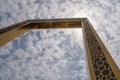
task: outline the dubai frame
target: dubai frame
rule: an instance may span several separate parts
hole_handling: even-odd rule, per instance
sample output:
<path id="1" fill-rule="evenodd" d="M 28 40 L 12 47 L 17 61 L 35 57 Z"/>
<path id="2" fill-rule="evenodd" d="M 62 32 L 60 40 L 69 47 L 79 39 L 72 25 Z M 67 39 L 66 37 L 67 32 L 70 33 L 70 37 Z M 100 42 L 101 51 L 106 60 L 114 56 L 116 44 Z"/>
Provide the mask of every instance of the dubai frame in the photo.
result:
<path id="1" fill-rule="evenodd" d="M 0 29 L 0 46 L 1 46 L 19 36 L 27 31 L 29 31 L 31 29 L 41 29 L 58 28 L 82 28 L 84 40 L 86 53 L 87 59 L 88 71 L 90 75 L 89 74 L 89 79 L 92 80 L 120 80 L 120 71 L 118 67 L 115 63 L 108 51 L 99 37 L 93 27 L 90 22 L 87 18 L 69 18 L 65 19 L 41 19 L 29 20 L 18 23 L 4 28 Z"/>

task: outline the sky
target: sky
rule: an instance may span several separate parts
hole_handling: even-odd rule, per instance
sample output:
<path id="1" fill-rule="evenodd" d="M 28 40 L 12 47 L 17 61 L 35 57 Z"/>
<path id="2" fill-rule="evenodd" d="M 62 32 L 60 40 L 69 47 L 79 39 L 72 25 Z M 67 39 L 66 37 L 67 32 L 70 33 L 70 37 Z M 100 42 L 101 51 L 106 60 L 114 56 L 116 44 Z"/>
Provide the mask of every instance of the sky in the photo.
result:
<path id="1" fill-rule="evenodd" d="M 39 29 L 35 30 L 35 29 L 29 31 L 17 38 L 13 40 L 1 47 L 0 48 L 0 80 L 86 80 L 90 79 L 88 77 L 86 57 L 85 53 L 83 40 L 82 31 L 81 29 L 49 29 L 41 30 Z M 120 68 L 120 30 L 120 15 L 120 0 L 0 0 L 0 28 L 6 27 L 7 26 L 24 20 L 33 19 L 45 19 L 66 18 L 78 18 L 87 17 L 90 21 L 100 37 L 108 50 L 115 61 L 118 67 Z"/>

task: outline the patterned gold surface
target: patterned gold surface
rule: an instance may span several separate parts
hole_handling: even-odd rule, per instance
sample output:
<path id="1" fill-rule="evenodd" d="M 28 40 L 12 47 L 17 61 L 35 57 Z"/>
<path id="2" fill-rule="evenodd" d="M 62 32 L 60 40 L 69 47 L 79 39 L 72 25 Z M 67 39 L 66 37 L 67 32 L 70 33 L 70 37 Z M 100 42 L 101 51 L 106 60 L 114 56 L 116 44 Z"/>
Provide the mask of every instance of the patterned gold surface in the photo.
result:
<path id="1" fill-rule="evenodd" d="M 98 43 L 98 42 L 95 36 L 90 27 L 88 23 L 85 23 L 84 25 L 85 33 L 87 40 L 88 46 L 90 51 L 90 55 L 92 60 L 93 68 L 95 70 L 93 70 L 95 74 L 96 80 L 100 80 L 98 79 L 105 80 L 117 80 L 115 77 L 115 75 L 112 70 L 103 52 L 99 44 Z"/>

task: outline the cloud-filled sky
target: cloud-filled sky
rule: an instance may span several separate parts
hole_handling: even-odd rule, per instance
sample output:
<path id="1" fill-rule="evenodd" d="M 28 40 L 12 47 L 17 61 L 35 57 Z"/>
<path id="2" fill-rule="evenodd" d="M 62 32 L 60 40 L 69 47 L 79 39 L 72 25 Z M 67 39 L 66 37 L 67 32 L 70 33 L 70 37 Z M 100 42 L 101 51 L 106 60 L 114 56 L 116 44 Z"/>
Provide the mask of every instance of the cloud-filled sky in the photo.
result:
<path id="1" fill-rule="evenodd" d="M 21 36 L 1 47 L 0 48 L 0 80 L 88 80 L 87 68 L 86 63 L 86 59 L 81 29 L 48 29 L 44 30 L 31 30 L 27 32 Z M 85 17 L 89 18 L 95 29 L 107 48 L 110 53 L 114 59 L 120 69 L 120 30 L 120 15 L 120 0 L 1 0 L 0 3 L 0 28 L 25 20 L 30 19 L 44 19 L 65 18 L 78 18 Z"/>

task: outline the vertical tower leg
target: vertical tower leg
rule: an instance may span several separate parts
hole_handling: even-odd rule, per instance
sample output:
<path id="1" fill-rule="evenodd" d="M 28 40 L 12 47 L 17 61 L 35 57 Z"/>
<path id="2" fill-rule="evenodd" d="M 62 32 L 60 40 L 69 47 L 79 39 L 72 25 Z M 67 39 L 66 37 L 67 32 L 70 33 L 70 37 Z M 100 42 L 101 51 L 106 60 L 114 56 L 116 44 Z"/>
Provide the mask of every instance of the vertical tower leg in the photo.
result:
<path id="1" fill-rule="evenodd" d="M 83 22 L 83 33 L 85 42 L 86 52 L 88 63 L 89 71 L 91 80 L 120 80 L 120 71 L 119 69 L 112 58 L 102 42 L 95 31 L 92 26 L 88 20 L 89 19 L 85 19 Z"/>

